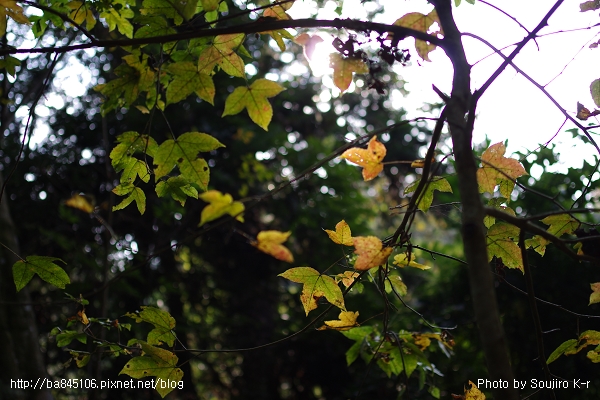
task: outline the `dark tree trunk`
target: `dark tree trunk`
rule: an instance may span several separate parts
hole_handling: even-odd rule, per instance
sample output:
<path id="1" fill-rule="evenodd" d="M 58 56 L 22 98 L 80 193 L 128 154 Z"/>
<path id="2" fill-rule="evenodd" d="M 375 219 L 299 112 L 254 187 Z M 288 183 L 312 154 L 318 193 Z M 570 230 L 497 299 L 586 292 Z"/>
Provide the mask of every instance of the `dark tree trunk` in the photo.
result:
<path id="1" fill-rule="evenodd" d="M 19 251 L 15 227 L 9 212 L 7 197 L 5 193 L 0 204 L 0 243 L 5 246 L 0 246 L 0 399 L 32 399 L 41 400 L 52 399 L 51 391 L 44 389 L 40 391 L 40 386 L 44 378 L 48 378 L 43 361 L 40 349 L 37 327 L 29 293 L 26 287 L 17 293 L 12 274 L 12 265 L 19 259 L 16 255 Z M 38 389 L 22 389 L 25 381 L 32 387 L 37 383 Z M 0 188 L 3 184 L 3 177 L 0 171 Z M 12 252 L 3 247 L 8 247 Z"/>

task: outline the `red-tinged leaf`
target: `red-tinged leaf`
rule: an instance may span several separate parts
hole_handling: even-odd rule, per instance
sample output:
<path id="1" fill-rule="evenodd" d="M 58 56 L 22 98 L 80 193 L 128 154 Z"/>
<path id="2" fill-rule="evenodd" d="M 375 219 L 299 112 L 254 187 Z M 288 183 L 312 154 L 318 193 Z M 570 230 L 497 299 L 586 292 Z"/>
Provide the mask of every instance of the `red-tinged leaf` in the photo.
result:
<path id="1" fill-rule="evenodd" d="M 295 38 L 294 41 L 295 42 L 303 47 L 304 52 L 304 56 L 309 60 L 311 60 L 313 54 L 318 44 L 325 41 L 318 35 L 314 35 L 312 36 L 306 33 L 302 33 Z"/>
<path id="2" fill-rule="evenodd" d="M 345 57 L 338 53 L 333 53 L 330 57 L 330 66 L 334 69 L 333 80 L 335 86 L 343 92 L 348 89 L 352 81 L 353 75 L 355 73 L 364 74 L 368 73 L 369 69 L 366 63 L 362 59 Z"/>
<path id="3" fill-rule="evenodd" d="M 274 257 L 279 260 L 291 263 L 293 262 L 293 256 L 289 249 L 281 244 L 287 240 L 291 234 L 291 232 L 283 232 L 271 230 L 272 231 L 262 231 L 257 236 L 257 241 L 255 245 L 259 250 Z"/>
<path id="4" fill-rule="evenodd" d="M 364 168 L 362 173 L 364 181 L 373 180 L 383 169 L 382 161 L 385 156 L 387 151 L 384 145 L 374 136 L 369 142 L 367 149 L 357 148 L 351 148 L 345 151 L 340 157 L 358 165 Z"/>
<path id="5" fill-rule="evenodd" d="M 225 104 L 225 108 L 222 116 L 233 115 L 237 114 L 245 108 L 253 121 L 262 128 L 267 131 L 273 115 L 273 110 L 271 105 L 267 99 L 275 96 L 285 89 L 275 82 L 263 78 L 255 80 L 250 86 L 244 86 L 236 88 L 227 98 Z"/>
<path id="6" fill-rule="evenodd" d="M 434 8 L 428 15 L 416 12 L 408 13 L 396 21 L 395 21 L 394 25 L 406 27 L 425 33 L 427 33 L 433 24 L 437 23 L 441 31 L 432 33 L 434 35 L 443 34 L 440 21 L 436 11 Z M 425 41 L 415 39 L 415 47 L 420 57 L 426 61 L 431 61 L 428 56 L 429 53 L 434 50 L 437 46 Z"/>
<path id="7" fill-rule="evenodd" d="M 360 312 L 341 311 L 339 315 L 338 320 L 334 320 L 324 321 L 325 325 L 321 326 L 318 330 L 322 330 L 331 329 L 339 331 L 345 331 L 349 330 L 354 327 L 358 326 L 360 325 L 356 322 Z"/>
<path id="8" fill-rule="evenodd" d="M 510 199 L 511 194 L 514 187 L 514 180 L 523 175 L 528 175 L 520 162 L 515 159 L 504 157 L 506 146 L 502 143 L 496 143 L 488 148 L 482 155 L 482 166 L 477 172 L 477 177 L 481 193 L 486 192 L 493 193 L 495 186 L 505 181 L 506 185 L 501 185 L 500 192 L 503 197 Z"/>
<path id="9" fill-rule="evenodd" d="M 343 273 L 341 273 L 335 276 L 335 280 L 337 284 L 340 280 L 346 288 L 350 287 L 356 278 L 360 276 L 360 274 L 356 272 L 352 271 L 346 271 Z"/>
<path id="10" fill-rule="evenodd" d="M 335 232 L 331 230 L 325 230 L 329 237 L 334 243 L 349 246 L 353 246 L 353 242 L 349 225 L 343 220 L 334 226 L 336 228 Z"/>
<path id="11" fill-rule="evenodd" d="M 345 311 L 345 307 L 343 293 L 334 279 L 326 275 L 322 275 L 314 269 L 309 267 L 298 267 L 290 269 L 279 275 L 293 282 L 302 283 L 303 287 L 301 299 L 306 315 L 311 311 L 317 308 L 317 300 L 322 297 L 326 298 L 328 302 Z"/>
<path id="12" fill-rule="evenodd" d="M 597 303 L 600 303 L 600 282 L 596 282 L 598 283 L 594 283 L 590 284 L 592 292 L 590 296 L 589 305 Z"/>
<path id="13" fill-rule="evenodd" d="M 376 237 L 370 236 L 366 237 L 353 237 L 353 243 L 355 247 L 355 252 L 358 256 L 354 266 L 355 270 L 366 270 L 377 267 L 385 263 L 393 250 L 392 246 L 384 248 L 381 240 Z"/>

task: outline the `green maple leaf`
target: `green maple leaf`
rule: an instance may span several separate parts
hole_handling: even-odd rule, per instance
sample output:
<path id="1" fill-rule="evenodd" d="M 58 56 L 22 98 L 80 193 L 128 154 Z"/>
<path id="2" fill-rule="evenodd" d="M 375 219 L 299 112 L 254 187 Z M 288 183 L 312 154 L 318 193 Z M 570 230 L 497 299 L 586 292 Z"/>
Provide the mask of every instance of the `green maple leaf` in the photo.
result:
<path id="1" fill-rule="evenodd" d="M 452 189 L 449 183 L 445 178 L 435 176 L 431 178 L 431 179 L 425 187 L 418 202 L 417 207 L 425 213 L 430 207 L 433 201 L 433 192 L 436 190 L 443 192 L 448 192 L 452 193 Z M 414 192 L 418 186 L 420 179 L 419 179 L 409 185 L 405 189 L 405 194 Z"/>
<path id="2" fill-rule="evenodd" d="M 113 0 L 111 6 L 111 7 L 100 13 L 100 17 L 105 19 L 106 23 L 108 24 L 109 32 L 117 28 L 119 32 L 129 38 L 133 38 L 133 25 L 127 20 L 134 17 L 134 11 L 127 7 L 126 1 L 120 0 Z M 115 4 L 120 5 L 120 9 L 113 8 Z"/>
<path id="3" fill-rule="evenodd" d="M 150 176 L 149 169 L 146 163 L 138 159 L 131 157 L 129 157 L 118 165 L 120 169 L 121 167 L 123 171 L 120 180 L 121 183 L 134 183 L 137 175 L 144 182 L 149 182 Z"/>
<path id="4" fill-rule="evenodd" d="M 275 96 L 285 89 L 275 82 L 263 78 L 255 80 L 250 86 L 236 88 L 226 99 L 225 108 L 222 116 L 239 114 L 245 107 L 250 117 L 254 122 L 265 130 L 267 130 L 273 115 L 273 110 L 271 105 L 267 99 L 271 97 Z"/>
<path id="5" fill-rule="evenodd" d="M 338 53 L 335 53 L 330 55 L 330 65 L 334 71 L 333 78 L 334 84 L 339 90 L 343 92 L 348 89 L 352 81 L 353 75 L 355 73 L 363 74 L 368 73 L 369 69 L 366 63 L 362 59 L 345 57 Z"/>
<path id="6" fill-rule="evenodd" d="M 195 93 L 202 99 L 214 105 L 213 101 L 215 93 L 215 87 L 211 76 L 205 73 L 199 72 L 197 65 L 191 62 L 184 61 L 172 64 L 167 67 L 167 72 L 173 75 L 173 79 L 167 88 L 166 96 L 167 104 L 171 104 L 176 103 L 188 97 L 191 93 Z"/>
<path id="7" fill-rule="evenodd" d="M 8 55 L 0 59 L 0 69 L 5 69 L 10 76 L 15 77 L 15 72 L 16 74 L 15 67 L 16 67 L 21 65 L 21 61 L 16 58 L 9 55 Z"/>
<path id="8" fill-rule="evenodd" d="M 510 268 L 519 268 L 523 273 L 524 269 L 522 262 L 522 257 L 521 250 L 514 240 L 519 237 L 520 229 L 514 226 L 504 222 L 498 222 L 491 227 L 487 233 L 488 259 L 490 262 L 494 256 L 501 258 L 504 265 Z"/>
<path id="9" fill-rule="evenodd" d="M 169 195 L 184 207 L 187 197 L 198 198 L 198 191 L 184 178 L 180 176 L 174 176 L 176 177 L 171 177 L 167 180 L 158 182 L 156 186 L 156 192 L 159 198 Z"/>
<path id="10" fill-rule="evenodd" d="M 326 275 L 323 275 L 314 269 L 309 267 L 292 268 L 279 275 L 293 282 L 302 283 L 303 287 L 301 299 L 306 315 L 311 311 L 317 308 L 317 300 L 323 296 L 333 305 L 345 311 L 345 307 L 343 293 L 334 279 Z"/>
<path id="11" fill-rule="evenodd" d="M 177 367 L 178 358 L 173 352 L 153 346 L 143 341 L 139 341 L 145 354 L 144 356 L 132 358 L 124 367 L 119 374 L 125 374 L 137 379 L 141 379 L 150 376 L 156 376 L 156 390 L 163 398 L 174 389 L 181 380 L 183 376 L 183 371 Z M 161 385 L 161 381 L 170 383 L 166 385 Z"/>
<path id="12" fill-rule="evenodd" d="M 118 136 L 117 139 L 118 145 L 111 151 L 110 156 L 112 166 L 119 172 L 124 168 L 119 166 L 125 162 L 127 162 L 131 155 L 138 153 L 144 153 L 152 157 L 153 157 L 158 147 L 158 145 L 154 139 L 146 135 L 142 135 L 134 131 L 128 131 Z"/>
<path id="13" fill-rule="evenodd" d="M 154 161 L 155 167 L 155 179 L 157 180 L 169 173 L 177 165 L 182 176 L 190 182 L 196 184 L 204 190 L 205 190 L 208 184 L 208 166 L 205 160 L 198 157 L 198 153 L 203 152 L 208 152 L 224 146 L 214 137 L 205 133 L 193 132 L 189 132 L 182 135 L 175 140 L 169 139 L 161 144 L 155 154 Z"/>
<path id="14" fill-rule="evenodd" d="M 82 332 L 73 331 L 69 330 L 64 330 L 56 335 L 56 342 L 58 347 L 64 347 L 70 344 L 73 340 L 77 340 L 81 343 L 86 344 L 87 342 L 87 335 Z"/>
<path id="15" fill-rule="evenodd" d="M 146 207 L 146 197 L 142 189 L 134 186 L 133 183 L 127 182 L 128 183 L 123 183 L 114 188 L 112 192 L 120 196 L 129 195 L 122 202 L 112 208 L 113 211 L 124 209 L 126 207 L 134 201 L 135 201 L 140 214 L 144 214 Z"/>
<path id="16" fill-rule="evenodd" d="M 180 25 L 184 20 L 187 21 L 191 19 L 196 13 L 198 0 L 144 0 L 140 12 L 143 15 L 157 15 L 172 19 L 176 25 Z"/>
<path id="17" fill-rule="evenodd" d="M 53 262 L 56 261 L 60 261 L 64 263 L 61 259 L 53 257 L 39 256 L 33 256 L 29 256 L 24 260 L 20 260 L 15 263 L 12 268 L 13 274 L 13 278 L 17 291 L 20 291 L 33 277 L 36 274 L 43 280 L 59 288 L 64 289 L 67 284 L 70 284 L 70 279 L 64 270 Z"/>
<path id="18" fill-rule="evenodd" d="M 355 342 L 346 353 L 346 360 L 348 366 L 352 364 L 358 357 L 361 353 L 362 347 L 369 348 L 370 346 L 369 339 L 373 334 L 377 335 L 378 333 L 373 326 L 362 326 L 360 327 L 356 327 L 346 331 L 342 331 L 341 333 L 348 338 Z"/>
<path id="19" fill-rule="evenodd" d="M 212 74 L 214 68 L 217 64 L 228 75 L 240 77 L 245 77 L 245 65 L 242 59 L 236 52 L 236 50 L 243 48 L 242 44 L 245 38 L 245 34 L 231 34 L 216 36 L 213 40 L 210 46 L 203 49 L 198 58 L 198 71 L 205 74 Z"/>
<path id="20" fill-rule="evenodd" d="M 147 343 L 153 345 L 159 345 L 164 342 L 169 346 L 173 346 L 176 337 L 172 331 L 175 327 L 176 323 L 175 319 L 167 312 L 157 308 L 149 306 L 141 306 L 142 311 L 135 313 L 127 313 L 126 316 L 135 319 L 136 323 L 144 322 L 152 324 L 155 328 L 147 335 Z"/>
<path id="21" fill-rule="evenodd" d="M 167 21 L 161 16 L 150 16 L 146 17 L 141 17 L 137 18 L 135 22 L 142 25 L 135 33 L 134 38 L 144 38 L 165 36 L 177 33 L 177 31 L 168 25 Z M 171 43 L 169 44 L 165 44 L 165 50 L 169 51 L 174 47 L 175 43 Z"/>

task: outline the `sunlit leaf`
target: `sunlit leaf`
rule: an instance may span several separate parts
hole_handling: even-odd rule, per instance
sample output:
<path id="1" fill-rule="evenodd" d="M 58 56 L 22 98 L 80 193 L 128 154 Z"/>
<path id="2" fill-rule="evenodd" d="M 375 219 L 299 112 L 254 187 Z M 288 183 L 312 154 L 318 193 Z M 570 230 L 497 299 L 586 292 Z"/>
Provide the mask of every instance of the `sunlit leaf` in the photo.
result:
<path id="1" fill-rule="evenodd" d="M 437 176 L 433 176 L 427 184 L 421 194 L 417 207 L 421 210 L 425 212 L 429 209 L 433 201 L 433 194 L 435 190 L 443 192 L 448 192 L 452 193 L 452 188 L 449 183 L 445 178 Z M 405 188 L 405 194 L 414 192 L 420 183 L 420 179 L 417 179 Z"/>
<path id="2" fill-rule="evenodd" d="M 198 197 L 209 204 L 201 211 L 201 220 L 199 226 L 201 226 L 226 214 L 236 218 L 240 222 L 244 221 L 242 213 L 245 208 L 243 203 L 234 200 L 230 194 L 222 194 L 221 192 L 214 190 L 210 190 L 199 195 Z"/>
<path id="3" fill-rule="evenodd" d="M 373 136 L 369 142 L 367 149 L 357 148 L 356 147 L 346 150 L 340 157 L 358 165 L 363 167 L 362 175 L 364 180 L 366 181 L 374 179 L 383 169 L 382 161 L 385 156 L 387 151 L 384 145 L 378 141 L 376 136 Z"/>
<path id="4" fill-rule="evenodd" d="M 481 158 L 482 162 L 482 166 L 477 170 L 477 176 L 480 192 L 484 192 L 493 193 L 495 186 L 506 180 L 506 185 L 501 186 L 500 191 L 501 195 L 506 198 L 510 198 L 514 185 L 514 180 L 523 175 L 527 174 L 521 163 L 516 159 L 504 157 L 506 146 L 502 143 L 496 143 L 488 148 L 483 154 Z"/>
<path id="5" fill-rule="evenodd" d="M 317 300 L 324 297 L 333 305 L 345 311 L 344 298 L 341 290 L 333 278 L 326 275 L 322 275 L 317 271 L 309 267 L 298 267 L 290 269 L 279 275 L 291 281 L 303 284 L 301 299 L 306 315 L 311 311 L 317 308 Z"/>
<path id="6" fill-rule="evenodd" d="M 285 89 L 275 82 L 263 78 L 255 80 L 250 86 L 237 87 L 227 98 L 225 104 L 225 108 L 222 116 L 233 115 L 237 114 L 245 108 L 252 120 L 266 131 L 271 121 L 273 114 L 273 110 L 271 105 L 267 99 L 275 96 Z"/>
<path id="7" fill-rule="evenodd" d="M 317 329 L 320 330 L 331 329 L 341 331 L 346 331 L 358 325 L 356 321 L 360 312 L 345 311 L 341 311 L 339 315 L 338 320 L 334 320 L 324 321 L 325 325 Z"/>
<path id="8" fill-rule="evenodd" d="M 156 389 L 163 398 L 174 389 L 181 380 L 183 376 L 183 371 L 177 367 L 178 358 L 173 352 L 153 346 L 143 341 L 138 341 L 146 355 L 132 358 L 124 367 L 118 375 L 125 374 L 137 379 L 141 379 L 151 376 L 155 376 L 157 381 Z M 168 383 L 160 386 L 160 381 Z"/>
<path id="9" fill-rule="evenodd" d="M 394 265 L 397 265 L 401 267 L 408 266 L 424 270 L 430 269 L 431 267 L 426 265 L 415 262 L 416 256 L 413 252 L 409 253 L 402 253 L 394 256 Z M 409 257 L 410 254 L 410 259 Z"/>
<path id="10" fill-rule="evenodd" d="M 331 230 L 325 230 L 329 237 L 334 243 L 349 246 L 353 246 L 353 242 L 349 225 L 343 220 L 334 226 L 336 228 L 335 232 Z"/>
<path id="11" fill-rule="evenodd" d="M 346 271 L 344 272 L 336 275 L 335 278 L 336 283 L 340 282 L 341 281 L 343 285 L 347 288 L 351 286 L 355 279 L 359 277 L 360 275 L 359 273 L 352 271 Z"/>
<path id="12" fill-rule="evenodd" d="M 330 66 L 334 69 L 333 80 L 335 86 L 343 92 L 348 89 L 352 81 L 353 75 L 354 73 L 365 74 L 369 72 L 369 69 L 367 65 L 362 59 L 349 57 L 345 57 L 337 52 L 330 55 Z"/>
<path id="13" fill-rule="evenodd" d="M 141 188 L 135 187 L 131 183 L 127 184 L 122 184 L 116 187 L 112 190 L 114 194 L 121 195 L 129 195 L 118 204 L 111 209 L 114 211 L 123 209 L 126 207 L 134 201 L 135 201 L 140 214 L 144 214 L 146 207 L 146 198 L 145 194 Z"/>
<path id="14" fill-rule="evenodd" d="M 287 240 L 291 234 L 291 232 L 283 232 L 271 230 L 269 231 L 261 231 L 257 236 L 257 241 L 254 245 L 261 251 L 272 256 L 277 259 L 285 262 L 292 263 L 294 259 L 290 250 L 281 244 Z"/>
<path id="15" fill-rule="evenodd" d="M 78 209 L 89 214 L 94 212 L 95 207 L 89 196 L 79 194 L 75 194 L 65 201 L 65 205 L 74 208 Z"/>
<path id="16" fill-rule="evenodd" d="M 367 237 L 353 237 L 353 243 L 355 247 L 355 252 L 358 256 L 354 266 L 355 270 L 367 270 L 384 264 L 393 250 L 392 246 L 383 248 L 381 240 L 373 236 L 369 236 Z"/>
<path id="17" fill-rule="evenodd" d="M 71 10 L 72 10 L 69 16 L 74 22 L 80 25 L 86 24 L 87 29 L 90 30 L 96 25 L 96 20 L 94 16 L 93 12 L 88 5 L 83 2 L 79 1 L 71 1 L 65 5 Z"/>
<path id="18" fill-rule="evenodd" d="M 592 294 L 590 296 L 589 305 L 597 303 L 600 303 L 600 282 L 596 282 L 598 283 L 594 283 L 590 284 L 592 290 Z"/>
<path id="19" fill-rule="evenodd" d="M 434 23 L 437 23 L 441 31 L 432 33 L 432 35 L 443 34 L 439 18 L 435 9 L 426 15 L 416 12 L 406 14 L 402 17 L 394 22 L 394 25 L 410 28 L 427 34 L 429 30 Z M 426 61 L 431 61 L 428 56 L 430 52 L 434 50 L 437 46 L 422 40 L 415 39 L 415 47 L 420 57 Z"/>
<path id="20" fill-rule="evenodd" d="M 55 261 L 65 262 L 58 258 L 32 255 L 34 256 L 27 256 L 25 260 L 20 260 L 15 263 L 12 268 L 14 282 L 16 286 L 16 290 L 19 291 L 26 286 L 36 273 L 44 281 L 59 288 L 64 289 L 67 284 L 70 284 L 70 279 L 64 269 L 57 265 Z"/>
<path id="21" fill-rule="evenodd" d="M 245 34 L 232 34 L 217 36 L 213 39 L 212 43 L 201 52 L 198 59 L 198 72 L 210 75 L 213 73 L 214 67 L 218 65 L 224 72 L 232 76 L 245 77 L 245 65 L 242 59 L 236 52 L 241 46 L 245 38 Z"/>
<path id="22" fill-rule="evenodd" d="M 174 176 L 165 181 L 163 180 L 156 184 L 156 192 L 159 197 L 164 197 L 169 195 L 183 206 L 184 206 L 187 199 L 189 197 L 196 199 L 198 198 L 198 191 L 184 178 L 180 176 Z"/>
<path id="23" fill-rule="evenodd" d="M 518 238 L 520 232 L 519 228 L 504 222 L 498 222 L 491 227 L 487 233 L 488 258 L 490 262 L 494 256 L 502 259 L 502 261 L 508 268 L 517 268 L 524 272 L 520 247 L 513 241 Z"/>
<path id="24" fill-rule="evenodd" d="M 191 94 L 194 93 L 199 97 L 212 105 L 215 93 L 215 87 L 212 78 L 208 74 L 199 72 L 197 65 L 191 62 L 184 61 L 168 65 L 166 70 L 173 75 L 173 79 L 167 88 L 166 96 L 167 104 L 177 103 L 186 98 Z"/>

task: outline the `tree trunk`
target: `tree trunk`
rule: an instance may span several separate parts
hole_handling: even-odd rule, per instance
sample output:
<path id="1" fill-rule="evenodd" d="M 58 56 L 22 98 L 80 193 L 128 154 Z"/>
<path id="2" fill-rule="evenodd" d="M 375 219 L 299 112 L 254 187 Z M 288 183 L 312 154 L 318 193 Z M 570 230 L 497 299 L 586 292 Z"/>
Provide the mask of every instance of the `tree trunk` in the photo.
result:
<path id="1" fill-rule="evenodd" d="M 4 246 L 0 246 L 0 400 L 9 399 L 31 399 L 40 400 L 53 399 L 50 390 L 40 388 L 43 380 L 48 377 L 41 354 L 35 317 L 27 287 L 17 293 L 12 274 L 12 265 L 20 259 L 15 254 L 19 254 L 18 243 L 14 224 L 10 216 L 7 199 L 6 192 L 0 204 L 0 243 Z M 3 184 L 3 177 L 0 171 L 0 188 Z M 30 389 L 24 389 L 24 385 L 29 385 Z M 37 389 L 31 389 L 37 382 Z"/>

